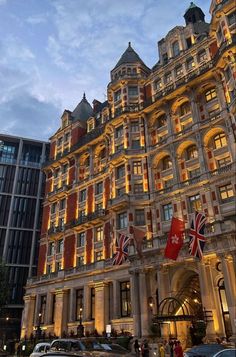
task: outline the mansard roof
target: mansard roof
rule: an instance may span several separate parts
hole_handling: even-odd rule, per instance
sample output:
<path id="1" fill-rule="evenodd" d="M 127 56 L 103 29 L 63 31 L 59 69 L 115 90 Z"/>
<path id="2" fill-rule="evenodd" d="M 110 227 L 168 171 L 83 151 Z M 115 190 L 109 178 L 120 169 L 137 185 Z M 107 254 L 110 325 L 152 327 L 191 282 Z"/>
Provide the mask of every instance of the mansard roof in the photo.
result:
<path id="1" fill-rule="evenodd" d="M 147 67 L 140 57 L 139 56 L 134 50 L 131 46 L 131 42 L 129 42 L 128 47 L 122 55 L 121 57 L 114 68 L 115 69 L 121 65 L 125 64 L 134 63 L 134 64 L 138 62 L 139 63 L 146 67 Z"/>
<path id="2" fill-rule="evenodd" d="M 83 97 L 79 104 L 78 104 L 74 110 L 71 115 L 74 121 L 75 120 L 86 121 L 93 113 L 93 109 L 89 102 L 88 102 L 84 93 Z"/>

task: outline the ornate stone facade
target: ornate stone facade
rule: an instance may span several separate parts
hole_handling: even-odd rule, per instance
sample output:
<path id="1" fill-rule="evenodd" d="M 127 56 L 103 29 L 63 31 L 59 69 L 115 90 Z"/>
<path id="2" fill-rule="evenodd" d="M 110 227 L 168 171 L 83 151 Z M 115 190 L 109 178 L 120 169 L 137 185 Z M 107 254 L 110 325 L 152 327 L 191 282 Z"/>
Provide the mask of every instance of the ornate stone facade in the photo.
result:
<path id="1" fill-rule="evenodd" d="M 235 258 L 236 246 L 235 223 L 235 77 L 235 21 L 233 1 L 218 1 L 211 4 L 212 20 L 210 26 L 205 22 L 203 12 L 192 3 L 185 14 L 186 26 L 176 26 L 158 44 L 160 60 L 151 70 L 145 65 L 130 44 L 111 73 L 111 81 L 108 86 L 108 101 L 101 103 L 95 100 L 93 110 L 84 97 L 74 112 L 64 111 L 61 127 L 51 139 L 51 160 L 45 164 L 44 170 L 47 176 L 47 190 L 44 206 L 38 276 L 29 280 L 26 288 L 25 305 L 22 328 L 22 337 L 30 335 L 38 325 L 45 331 L 61 336 L 64 332 L 75 333 L 81 320 L 86 331 L 104 332 L 108 323 L 117 331 L 128 331 L 137 336 L 148 336 L 153 322 L 161 327 L 162 336 L 179 338 L 186 344 L 189 338 L 189 328 L 194 316 L 207 322 L 207 338 L 211 340 L 219 336 L 235 337 Z M 133 234 L 133 224 L 146 231 L 142 259 L 137 255 L 134 245 L 129 246 L 129 261 L 119 266 L 112 266 L 112 257 L 116 237 L 121 233 Z M 207 217 L 206 235 L 207 240 L 202 261 L 198 261 L 188 254 L 188 232 L 194 210 L 203 211 Z M 163 258 L 172 215 L 185 220 L 185 243 L 176 262 Z"/>

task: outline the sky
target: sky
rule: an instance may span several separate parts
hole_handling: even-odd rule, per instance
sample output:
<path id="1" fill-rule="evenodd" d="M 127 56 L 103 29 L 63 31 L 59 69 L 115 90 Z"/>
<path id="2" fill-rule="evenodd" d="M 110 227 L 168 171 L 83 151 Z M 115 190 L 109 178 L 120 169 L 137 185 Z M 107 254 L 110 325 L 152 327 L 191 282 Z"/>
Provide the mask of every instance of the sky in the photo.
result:
<path id="1" fill-rule="evenodd" d="M 60 127 L 60 118 L 64 109 L 73 110 L 82 98 L 84 91 L 90 104 L 95 99 L 102 101 L 106 100 L 107 86 L 110 79 L 110 73 L 127 47 L 129 42 L 145 63 L 150 69 L 158 60 L 157 42 L 167 34 L 175 25 L 184 25 L 183 14 L 191 2 L 186 0 L 37 0 L 0 0 L 0 133 L 26 137 L 42 140 L 47 140 Z M 195 4 L 202 8 L 208 22 L 210 21 L 209 11 L 210 1 L 206 0 L 196 0 Z"/>

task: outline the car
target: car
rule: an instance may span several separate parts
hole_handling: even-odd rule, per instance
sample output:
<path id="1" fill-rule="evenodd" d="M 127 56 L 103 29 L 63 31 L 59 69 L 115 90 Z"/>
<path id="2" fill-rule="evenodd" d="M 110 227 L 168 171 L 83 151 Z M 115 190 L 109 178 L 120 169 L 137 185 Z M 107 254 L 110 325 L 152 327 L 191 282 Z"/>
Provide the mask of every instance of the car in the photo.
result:
<path id="1" fill-rule="evenodd" d="M 184 357 L 211 357 L 215 356 L 216 353 L 221 351 L 225 349 L 225 346 L 224 346 L 220 344 L 200 344 L 202 345 L 195 346 L 184 352 Z"/>
<path id="2" fill-rule="evenodd" d="M 41 343 L 37 343 L 34 348 L 32 354 L 31 352 L 30 357 L 42 357 L 40 356 L 46 353 L 44 352 L 47 352 L 50 348 L 50 343 L 46 342 L 39 342 Z"/>
<path id="3" fill-rule="evenodd" d="M 225 349 L 221 351 L 216 353 L 213 357 L 235 357 L 236 355 L 236 349 Z"/>
<path id="4" fill-rule="evenodd" d="M 45 354 L 44 354 L 40 357 L 76 357 L 74 356 L 79 357 L 91 357 L 91 353 L 82 352 L 82 351 L 77 353 L 73 353 L 73 354 L 69 352 L 59 352 L 55 351 L 53 352 L 49 352 Z"/>
<path id="5" fill-rule="evenodd" d="M 101 344 L 101 345 L 105 350 L 114 352 L 114 353 L 116 352 L 120 357 L 120 355 L 125 356 L 129 356 L 130 354 L 130 352 L 123 347 L 118 344 L 102 343 Z"/>

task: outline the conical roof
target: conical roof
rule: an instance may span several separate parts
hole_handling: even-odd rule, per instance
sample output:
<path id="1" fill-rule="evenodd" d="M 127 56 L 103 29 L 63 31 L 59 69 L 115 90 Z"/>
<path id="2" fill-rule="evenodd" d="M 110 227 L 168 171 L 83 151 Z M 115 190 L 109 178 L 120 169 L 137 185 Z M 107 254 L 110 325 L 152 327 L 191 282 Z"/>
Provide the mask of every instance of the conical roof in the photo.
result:
<path id="1" fill-rule="evenodd" d="M 129 42 L 128 45 L 128 47 L 125 52 L 124 52 L 114 68 L 114 69 L 118 67 L 123 64 L 131 63 L 135 63 L 139 62 L 140 63 L 146 67 L 147 67 L 145 64 L 131 46 L 131 42 Z"/>
<path id="2" fill-rule="evenodd" d="M 76 107 L 72 113 L 73 114 L 71 114 L 74 119 L 74 120 L 78 120 L 85 121 L 93 114 L 93 109 L 89 103 L 86 98 L 85 93 L 84 93 L 83 97 L 79 104 Z"/>
<path id="3" fill-rule="evenodd" d="M 191 9 L 196 8 L 198 7 L 192 2 L 190 2 L 190 6 L 186 9 L 185 13 Z"/>

